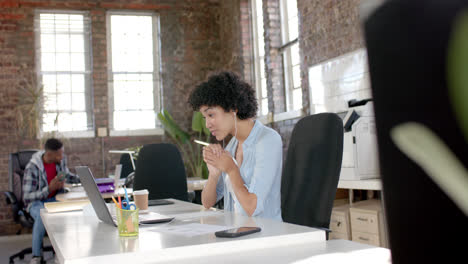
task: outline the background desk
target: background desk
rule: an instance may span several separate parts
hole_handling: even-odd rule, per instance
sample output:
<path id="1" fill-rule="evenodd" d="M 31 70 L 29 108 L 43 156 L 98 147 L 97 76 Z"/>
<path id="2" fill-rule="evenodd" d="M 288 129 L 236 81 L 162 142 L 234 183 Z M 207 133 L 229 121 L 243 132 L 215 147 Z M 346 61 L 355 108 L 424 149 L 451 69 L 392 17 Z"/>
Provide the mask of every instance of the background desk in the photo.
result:
<path id="1" fill-rule="evenodd" d="M 243 250 L 269 246 L 274 240 L 276 245 L 282 245 L 286 248 L 299 241 L 309 243 L 325 241 L 325 235 L 324 231 L 303 226 L 289 224 L 269 219 L 242 216 L 228 212 L 212 210 L 206 210 L 201 206 L 194 204 L 170 199 L 176 203 L 169 205 L 150 207 L 151 211 L 159 212 L 163 214 L 175 216 L 176 220 L 168 224 L 162 224 L 147 226 L 141 226 L 139 236 L 134 238 L 123 238 L 119 237 L 117 228 L 101 222 L 94 216 L 85 216 L 82 211 L 50 214 L 41 209 L 41 216 L 52 244 L 61 263 L 151 263 L 163 261 L 175 260 L 195 254 L 207 254 L 211 249 L 224 251 L 229 248 L 239 250 Z M 188 223 L 197 223 L 228 226 L 250 226 L 255 225 L 262 228 L 262 232 L 234 239 L 220 238 L 215 237 L 213 233 L 190 237 L 175 235 L 154 230 L 165 225 L 179 225 Z"/>
<path id="2" fill-rule="evenodd" d="M 83 200 L 87 200 L 88 198 L 86 193 L 83 187 L 81 186 L 75 186 L 77 187 L 72 187 L 69 192 L 65 193 L 61 193 L 56 195 L 56 200 L 58 201 L 62 201 Z M 108 193 L 102 193 L 102 197 L 105 199 L 118 196 L 124 197 L 125 193 L 123 188 L 119 188 L 116 192 Z M 129 196 L 130 195 L 134 192 L 132 188 L 127 188 L 127 192 Z"/>

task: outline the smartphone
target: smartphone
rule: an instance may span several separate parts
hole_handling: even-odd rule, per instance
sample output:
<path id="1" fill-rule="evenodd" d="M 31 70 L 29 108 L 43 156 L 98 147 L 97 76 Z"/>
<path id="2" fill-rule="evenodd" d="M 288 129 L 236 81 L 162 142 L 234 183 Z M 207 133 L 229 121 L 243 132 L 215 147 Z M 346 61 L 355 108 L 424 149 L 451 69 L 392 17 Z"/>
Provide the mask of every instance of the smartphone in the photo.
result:
<path id="1" fill-rule="evenodd" d="M 59 172 L 58 172 L 57 176 L 59 181 L 61 182 L 65 180 L 65 175 L 67 174 L 63 171 Z"/>
<path id="2" fill-rule="evenodd" d="M 250 234 L 262 231 L 260 227 L 238 227 L 240 228 L 235 228 L 222 231 L 215 232 L 215 236 L 218 237 L 225 237 L 232 238 Z"/>

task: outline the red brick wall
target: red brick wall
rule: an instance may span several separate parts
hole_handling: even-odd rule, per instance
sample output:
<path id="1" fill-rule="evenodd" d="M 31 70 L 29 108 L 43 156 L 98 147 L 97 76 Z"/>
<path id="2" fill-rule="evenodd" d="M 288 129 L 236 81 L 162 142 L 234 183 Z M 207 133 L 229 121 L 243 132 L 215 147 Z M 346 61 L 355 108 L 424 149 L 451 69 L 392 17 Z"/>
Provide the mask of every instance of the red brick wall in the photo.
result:
<path id="1" fill-rule="evenodd" d="M 299 22 L 299 39 L 301 63 L 301 77 L 303 104 L 303 108 L 308 114 L 310 109 L 309 100 L 308 68 L 316 64 L 321 62 L 360 48 L 364 46 L 364 40 L 362 35 L 358 12 L 360 0 L 348 0 L 344 1 L 328 0 L 298 0 Z M 281 134 L 286 150 L 292 130 L 298 119 L 275 122 L 272 126 Z"/>
<path id="2" fill-rule="evenodd" d="M 64 1 L 58 0 L 38 1 L 11 1 L 1 0 L 0 5 L 0 159 L 0 190 L 6 190 L 8 186 L 8 153 L 21 149 L 38 147 L 38 140 L 20 137 L 15 125 L 16 121 L 15 108 L 18 101 L 18 79 L 21 75 L 20 65 L 25 64 L 27 69 L 34 72 L 35 62 L 34 35 L 33 26 L 34 12 L 35 8 L 67 10 L 85 10 L 90 12 L 92 32 L 94 115 L 96 128 L 109 126 L 107 74 L 107 52 L 105 16 L 107 10 L 140 10 L 157 12 L 160 16 L 163 105 L 184 128 L 190 128 L 192 112 L 186 103 L 190 90 L 210 73 L 220 69 L 234 70 L 242 75 L 243 66 L 240 36 L 240 0 L 229 1 L 213 0 L 139 0 L 135 1 L 119 0 Z M 112 171 L 119 158 L 118 154 L 108 154 L 108 149 L 119 149 L 151 143 L 170 141 L 166 136 L 137 136 L 131 137 L 77 138 L 65 140 L 65 149 L 68 155 L 70 168 L 79 165 L 89 165 L 97 177 L 102 177 Z M 10 211 L 1 196 L 0 201 L 0 235 L 11 234 L 17 230 L 12 220 Z"/>

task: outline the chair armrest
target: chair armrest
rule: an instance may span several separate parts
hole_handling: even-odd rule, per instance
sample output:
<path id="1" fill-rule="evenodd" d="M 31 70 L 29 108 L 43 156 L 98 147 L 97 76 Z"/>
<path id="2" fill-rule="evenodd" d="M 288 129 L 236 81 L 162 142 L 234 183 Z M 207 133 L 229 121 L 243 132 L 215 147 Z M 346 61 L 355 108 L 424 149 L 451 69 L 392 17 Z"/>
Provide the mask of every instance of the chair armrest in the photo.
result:
<path id="1" fill-rule="evenodd" d="M 4 193 L 6 197 L 6 203 L 9 204 L 15 205 L 19 202 L 18 201 L 14 193 L 9 191 L 4 191 Z"/>

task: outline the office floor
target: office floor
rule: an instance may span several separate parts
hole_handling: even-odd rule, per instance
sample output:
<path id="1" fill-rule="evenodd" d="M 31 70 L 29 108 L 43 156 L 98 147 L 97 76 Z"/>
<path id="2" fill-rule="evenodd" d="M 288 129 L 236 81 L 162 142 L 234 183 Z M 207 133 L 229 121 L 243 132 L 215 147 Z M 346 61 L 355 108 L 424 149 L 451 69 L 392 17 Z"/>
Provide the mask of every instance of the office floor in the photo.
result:
<path id="1" fill-rule="evenodd" d="M 0 263 L 9 263 L 9 259 L 10 255 L 14 254 L 25 248 L 30 247 L 32 239 L 31 234 L 23 234 L 25 235 L 11 236 L 0 236 Z M 54 262 L 54 257 L 51 252 L 45 252 L 44 257 L 48 264 L 52 264 L 56 262 Z M 31 254 L 27 254 L 23 260 L 18 259 L 20 258 L 15 259 L 15 263 L 29 263 L 31 258 Z M 50 245 L 50 240 L 46 237 L 44 240 L 44 245 Z"/>

